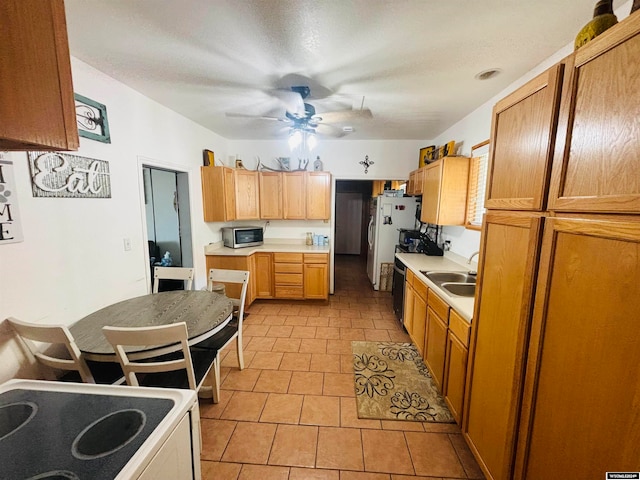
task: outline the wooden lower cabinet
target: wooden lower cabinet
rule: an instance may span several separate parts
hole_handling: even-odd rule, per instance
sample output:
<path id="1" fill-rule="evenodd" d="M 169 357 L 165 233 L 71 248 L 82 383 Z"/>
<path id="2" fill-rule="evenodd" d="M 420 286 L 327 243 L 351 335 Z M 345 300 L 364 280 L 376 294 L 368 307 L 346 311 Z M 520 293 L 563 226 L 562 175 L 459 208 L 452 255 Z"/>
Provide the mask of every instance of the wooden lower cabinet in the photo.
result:
<path id="1" fill-rule="evenodd" d="M 462 417 L 464 396 L 468 357 L 468 348 L 470 324 L 465 320 L 455 311 L 451 309 L 449 320 L 449 327 L 447 339 L 445 369 L 444 392 L 444 397 L 450 411 L 459 425 L 462 421 Z"/>
<path id="2" fill-rule="evenodd" d="M 274 294 L 274 289 L 272 257 L 272 253 L 268 252 L 261 252 L 252 254 L 252 264 L 251 274 L 255 287 L 255 298 L 273 298 Z"/>
<path id="3" fill-rule="evenodd" d="M 427 312 L 427 286 L 423 283 L 409 270 L 407 270 L 407 277 L 405 293 L 405 310 L 404 315 L 405 319 L 404 324 L 408 333 L 419 352 L 424 356 L 424 350 L 426 330 Z"/>
<path id="4" fill-rule="evenodd" d="M 557 477 L 558 472 L 570 472 L 573 478 L 603 478 L 606 471 L 629 472 L 640 471 L 640 329 L 640 217 L 602 217 L 593 216 L 582 218 L 549 218 L 545 224 L 532 328 L 515 474 L 515 478 L 535 480 Z"/>
<path id="5" fill-rule="evenodd" d="M 245 306 L 249 305 L 256 299 L 256 293 L 255 282 L 253 279 L 252 256 L 238 256 L 216 255 L 206 255 L 207 279 L 210 268 L 250 271 L 250 277 L 246 295 Z M 236 284 L 225 284 L 226 293 L 236 298 L 240 298 L 240 287 Z"/>
<path id="6" fill-rule="evenodd" d="M 438 316 L 430 305 L 427 309 L 427 329 L 425 353 L 425 363 L 429 369 L 432 375 L 432 379 L 440 391 L 443 392 L 445 362 L 447 342 L 448 322 L 448 316 L 446 321 Z"/>
<path id="7" fill-rule="evenodd" d="M 303 281 L 303 253 L 273 253 L 275 298 L 290 299 L 300 299 L 304 298 Z"/>
<path id="8" fill-rule="evenodd" d="M 303 278 L 304 294 L 304 299 L 319 299 L 324 300 L 328 298 L 328 291 L 329 287 L 328 282 L 328 258 L 326 254 L 304 254 Z"/>

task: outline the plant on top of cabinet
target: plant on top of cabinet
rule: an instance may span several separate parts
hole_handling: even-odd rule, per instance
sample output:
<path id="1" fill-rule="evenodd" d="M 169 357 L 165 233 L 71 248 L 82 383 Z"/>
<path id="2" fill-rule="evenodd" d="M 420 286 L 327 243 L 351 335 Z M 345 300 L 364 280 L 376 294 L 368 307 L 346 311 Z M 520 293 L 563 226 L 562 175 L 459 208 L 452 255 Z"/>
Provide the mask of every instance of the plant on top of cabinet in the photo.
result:
<path id="1" fill-rule="evenodd" d="M 63 0 L 3 0 L 0 4 L 0 29 L 3 39 L 0 43 L 0 68 L 2 75 L 0 82 L 0 118 L 5 120 L 0 125 L 0 150 L 76 150 L 80 147 L 75 113 L 74 98 L 64 5 Z"/>

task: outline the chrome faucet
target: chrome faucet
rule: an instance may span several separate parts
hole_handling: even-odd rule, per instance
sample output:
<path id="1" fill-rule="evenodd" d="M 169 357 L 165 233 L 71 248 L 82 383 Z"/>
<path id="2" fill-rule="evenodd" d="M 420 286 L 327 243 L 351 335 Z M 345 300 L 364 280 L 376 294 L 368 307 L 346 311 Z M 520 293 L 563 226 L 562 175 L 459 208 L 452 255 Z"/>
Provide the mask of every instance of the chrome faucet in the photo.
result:
<path id="1" fill-rule="evenodd" d="M 477 252 L 472 253 L 468 259 L 467 263 L 470 264 L 472 260 L 475 256 L 479 255 L 479 251 L 475 251 Z M 473 270 L 468 272 L 469 275 L 477 275 L 477 271 Z"/>

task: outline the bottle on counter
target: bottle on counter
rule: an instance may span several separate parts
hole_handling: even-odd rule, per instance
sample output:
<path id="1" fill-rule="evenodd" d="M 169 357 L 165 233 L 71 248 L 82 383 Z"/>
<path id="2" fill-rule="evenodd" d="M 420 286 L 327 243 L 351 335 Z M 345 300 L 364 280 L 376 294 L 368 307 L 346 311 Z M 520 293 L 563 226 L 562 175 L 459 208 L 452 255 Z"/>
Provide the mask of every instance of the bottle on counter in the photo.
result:
<path id="1" fill-rule="evenodd" d="M 306 245 L 309 246 L 313 245 L 313 233 L 311 232 L 307 232 L 306 235 Z"/>

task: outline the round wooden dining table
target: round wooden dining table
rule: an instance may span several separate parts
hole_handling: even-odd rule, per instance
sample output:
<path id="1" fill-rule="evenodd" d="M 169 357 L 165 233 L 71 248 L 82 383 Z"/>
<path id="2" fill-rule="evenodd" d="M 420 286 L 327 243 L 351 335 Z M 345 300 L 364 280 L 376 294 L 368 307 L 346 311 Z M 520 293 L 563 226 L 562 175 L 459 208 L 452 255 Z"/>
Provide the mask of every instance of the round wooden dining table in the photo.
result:
<path id="1" fill-rule="evenodd" d="M 88 360 L 108 362 L 116 361 L 115 352 L 102 333 L 102 326 L 126 327 L 147 327 L 164 325 L 181 322 L 186 322 L 190 345 L 195 344 L 217 333 L 231 320 L 233 307 L 231 299 L 224 295 L 207 291 L 169 291 L 131 298 L 103 308 L 81 319 L 69 327 L 79 349 Z M 156 346 L 143 347 L 131 346 L 124 349 L 129 353 L 133 353 L 132 357 L 142 358 L 155 356 L 172 350 L 171 345 L 160 349 Z M 174 349 L 180 347 L 177 343 Z"/>

